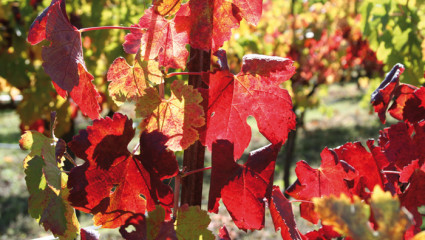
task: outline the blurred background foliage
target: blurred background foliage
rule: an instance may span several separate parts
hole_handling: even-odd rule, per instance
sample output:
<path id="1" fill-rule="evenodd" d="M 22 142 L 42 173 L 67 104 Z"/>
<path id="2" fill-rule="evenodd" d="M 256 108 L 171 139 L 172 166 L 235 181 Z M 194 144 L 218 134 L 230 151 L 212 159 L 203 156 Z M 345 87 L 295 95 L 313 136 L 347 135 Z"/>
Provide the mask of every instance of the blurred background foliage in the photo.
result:
<path id="1" fill-rule="evenodd" d="M 283 86 L 290 91 L 297 116 L 297 131 L 292 131 L 280 157 L 280 165 L 277 169 L 283 171 L 283 182 L 288 187 L 293 160 L 318 159 L 324 145 L 342 144 L 346 141 L 362 140 L 376 133 L 380 126 L 374 117 L 368 117 L 370 94 L 383 79 L 383 75 L 398 61 L 407 67 L 401 78 L 403 82 L 416 85 L 424 83 L 425 31 L 425 8 L 423 1 L 415 0 L 331 0 L 327 1 L 277 0 L 263 0 L 263 15 L 259 24 L 255 28 L 242 20 L 240 28 L 234 29 L 232 37 L 223 47 L 227 52 L 230 69 L 235 73 L 239 72 L 243 55 L 251 53 L 288 57 L 294 60 L 297 70 L 293 78 Z M 58 96 L 41 65 L 41 45 L 32 46 L 26 42 L 26 36 L 31 23 L 42 10 L 50 4 L 50 0 L 27 0 L 15 1 L 1 0 L 0 5 L 0 120 L 1 126 L 0 143 L 17 144 L 20 131 L 31 129 L 44 132 L 48 130 L 51 111 L 57 111 L 59 125 L 56 129 L 56 135 L 69 141 L 78 129 L 75 119 L 80 116 L 77 105 Z M 129 26 L 137 22 L 152 2 L 145 0 L 67 0 L 67 10 L 69 19 L 77 28 L 113 25 Z M 131 63 L 131 59 L 123 52 L 122 45 L 126 32 L 121 30 L 104 30 L 84 33 L 82 39 L 86 65 L 95 78 L 94 82 L 102 97 L 103 116 L 117 109 L 107 93 L 106 72 L 114 59 L 122 55 Z M 17 227 L 16 221 L 26 224 L 26 220 L 16 220 L 21 208 L 26 204 L 24 191 L 9 191 L 0 197 L 0 232 L 4 233 L 1 238 L 9 239 L 18 232 L 34 233 L 31 227 Z M 22 171 L 13 164 L 15 156 L 20 162 L 24 156 L 15 149 L 6 152 L 0 149 L 0 154 L 5 156 L 0 162 L 1 178 L 10 178 L 0 182 L 8 188 L 25 188 L 21 183 Z M 251 147 L 263 145 L 265 140 L 254 134 Z M 350 112 L 356 111 L 353 122 L 348 117 Z M 5 218 L 4 209 L 14 210 Z M 15 230 L 8 234 L 7 226 L 14 226 Z M 17 202 L 17 207 L 10 207 L 11 202 Z M 364 105 L 362 111 L 353 106 Z M 340 117 L 334 112 L 339 110 Z"/>

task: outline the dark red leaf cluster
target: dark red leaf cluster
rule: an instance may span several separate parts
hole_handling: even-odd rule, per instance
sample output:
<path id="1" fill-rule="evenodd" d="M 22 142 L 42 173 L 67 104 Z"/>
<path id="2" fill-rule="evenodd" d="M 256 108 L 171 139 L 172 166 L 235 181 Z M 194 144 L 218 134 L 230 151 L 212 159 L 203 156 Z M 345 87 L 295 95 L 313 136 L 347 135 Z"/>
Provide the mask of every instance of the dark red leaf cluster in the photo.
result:
<path id="1" fill-rule="evenodd" d="M 68 186 L 71 190 L 69 200 L 76 209 L 94 214 L 95 224 L 110 228 L 118 227 L 127 224 L 127 220 L 135 215 L 154 210 L 156 205 L 162 205 L 169 215 L 173 202 L 173 192 L 170 186 L 161 181 L 175 176 L 178 171 L 178 166 L 173 152 L 166 149 L 165 143 L 168 139 L 159 132 L 143 133 L 140 138 L 140 146 L 141 154 L 135 156 L 127 150 L 127 146 L 136 133 L 132 126 L 132 121 L 122 114 L 116 113 L 112 119 L 108 118 L 96 120 L 86 130 L 82 130 L 69 144 L 70 149 L 79 157 L 86 161 L 83 165 L 73 168 L 69 176 Z"/>
<path id="2" fill-rule="evenodd" d="M 51 78 L 58 94 L 64 98 L 69 94 L 74 101 L 80 108 L 83 114 L 88 116 L 92 119 L 98 118 L 100 110 L 99 102 L 101 98 L 92 82 L 94 78 L 87 70 L 84 62 L 81 38 L 81 33 L 70 22 L 66 14 L 65 7 L 65 1 L 59 0 L 53 0 L 50 6 L 44 10 L 42 14 L 36 18 L 29 31 L 28 40 L 31 44 L 36 44 L 44 40 L 50 41 L 50 45 L 43 48 L 42 52 L 43 66 L 45 71 Z"/>
<path id="3" fill-rule="evenodd" d="M 377 185 L 399 197 L 401 204 L 413 214 L 416 224 L 406 232 L 406 237 L 412 236 L 419 231 L 422 223 L 422 216 L 417 209 L 425 205 L 423 185 L 425 180 L 425 150 L 422 146 L 425 139 L 425 124 L 422 103 L 423 99 L 422 88 L 418 88 L 408 85 L 399 83 L 400 74 L 404 71 L 404 67 L 398 63 L 387 75 L 385 79 L 372 95 L 372 103 L 382 122 L 385 122 L 385 115 L 392 98 L 394 102 L 388 110 L 393 117 L 403 121 L 381 130 L 377 147 L 372 139 L 367 142 L 368 150 L 359 142 L 345 144 L 334 149 L 324 149 L 321 155 L 322 159 L 321 166 L 317 169 L 313 169 L 304 161 L 298 162 L 295 170 L 298 178 L 294 184 L 285 191 L 297 200 L 310 201 L 315 197 L 345 194 L 352 197 L 357 196 L 368 202 L 370 198 L 370 192 Z M 315 224 L 319 222 L 312 203 L 304 202 L 300 206 L 301 216 Z M 328 226 L 323 226 L 321 230 L 311 232 L 305 235 L 310 239 L 327 239 L 331 236 L 335 237 L 333 231 L 329 232 Z M 371 225 L 375 225 L 373 217 L 369 220 Z"/>

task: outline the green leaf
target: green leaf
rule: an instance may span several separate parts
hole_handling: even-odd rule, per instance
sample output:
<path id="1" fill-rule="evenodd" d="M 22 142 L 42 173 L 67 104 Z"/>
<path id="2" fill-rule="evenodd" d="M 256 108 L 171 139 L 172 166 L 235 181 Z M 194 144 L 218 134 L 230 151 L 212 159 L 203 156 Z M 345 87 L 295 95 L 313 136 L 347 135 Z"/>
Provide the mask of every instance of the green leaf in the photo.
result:
<path id="1" fill-rule="evenodd" d="M 29 214 L 38 221 L 46 230 L 50 230 L 55 236 L 61 239 L 74 239 L 79 231 L 79 224 L 74 210 L 67 200 L 70 191 L 66 188 L 67 176 L 64 172 L 60 174 L 61 182 L 63 183 L 58 194 L 48 187 L 43 169 L 45 166 L 43 159 L 39 156 L 34 156 L 34 157 L 25 161 L 24 165 L 26 177 L 25 178 L 30 195 L 29 202 Z"/>
<path id="2" fill-rule="evenodd" d="M 208 226 L 211 221 L 206 211 L 201 210 L 199 206 L 192 206 L 182 205 L 178 210 L 177 215 L 176 226 L 175 226 L 178 238 L 179 239 L 201 239 L 206 240 L 211 239 L 211 240 L 215 239 L 215 238 L 211 231 L 207 229 Z"/>
<path id="3" fill-rule="evenodd" d="M 36 157 L 40 157 L 43 161 L 42 171 L 43 175 L 46 179 L 47 183 L 52 190 L 58 195 L 62 185 L 61 176 L 61 171 L 56 160 L 55 153 L 55 147 L 56 143 L 54 139 L 48 138 L 42 134 L 36 131 L 26 131 L 22 136 L 20 142 L 21 148 L 26 149 L 31 151 L 27 156 L 24 161 L 24 165 L 27 165 L 30 161 Z"/>

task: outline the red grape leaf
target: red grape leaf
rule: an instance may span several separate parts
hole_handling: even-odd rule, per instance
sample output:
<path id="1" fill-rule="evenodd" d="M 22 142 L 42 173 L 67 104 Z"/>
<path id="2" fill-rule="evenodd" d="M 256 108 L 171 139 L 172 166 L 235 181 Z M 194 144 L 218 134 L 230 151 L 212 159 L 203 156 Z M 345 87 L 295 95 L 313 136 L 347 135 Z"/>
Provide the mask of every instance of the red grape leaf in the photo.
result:
<path id="1" fill-rule="evenodd" d="M 374 188 L 378 184 L 382 189 L 387 181 L 385 177 L 381 172 L 381 169 L 378 162 L 375 159 L 372 153 L 368 152 L 362 145 L 359 141 L 354 143 L 347 143 L 333 150 L 337 153 L 339 159 L 343 160 L 352 166 L 357 170 L 359 174 L 358 178 L 362 177 L 365 182 L 365 186 L 370 190 Z"/>
<path id="2" fill-rule="evenodd" d="M 43 66 L 45 71 L 60 88 L 70 92 L 73 88 L 77 86 L 79 81 L 78 68 L 79 63 L 84 66 L 84 62 L 81 41 L 81 35 L 77 28 L 72 25 L 63 13 L 60 8 L 59 2 L 51 6 L 51 8 L 46 27 L 46 38 L 51 42 L 50 46 L 43 47 L 42 53 L 42 57 L 44 61 Z"/>
<path id="3" fill-rule="evenodd" d="M 241 156 L 251 140 L 251 131 L 250 126 L 246 123 L 248 116 L 254 116 L 256 120 L 260 132 L 273 144 L 284 143 L 290 130 L 295 128 L 295 115 L 292 109 L 292 102 L 287 90 L 281 89 L 279 85 L 290 78 L 294 74 L 295 69 L 292 65 L 292 60 L 278 57 L 270 57 L 259 55 L 246 55 L 243 59 L 242 70 L 237 76 L 233 76 L 229 71 L 218 71 L 210 75 L 210 80 L 208 96 L 204 93 L 204 98 L 208 98 L 207 117 L 207 126 L 206 130 L 202 132 L 200 138 L 203 144 L 207 146 L 211 149 L 213 142 L 219 139 L 223 139 L 233 143 L 235 147 L 234 154 L 234 159 L 238 159 Z"/>
<path id="4" fill-rule="evenodd" d="M 156 13 L 162 16 L 174 15 L 180 8 L 182 0 L 154 0 L 152 4 L 154 5 L 154 9 Z"/>
<path id="5" fill-rule="evenodd" d="M 309 221 L 314 224 L 318 224 L 319 220 L 319 216 L 314 211 L 314 204 L 305 202 L 302 202 L 300 205 L 300 216 L 305 219 Z"/>
<path id="6" fill-rule="evenodd" d="M 119 231 L 122 237 L 127 240 L 144 240 L 148 239 L 147 237 L 147 233 L 146 220 L 144 215 L 142 214 L 135 214 L 126 220 L 126 223 L 119 228 Z M 131 226 L 135 227 L 133 231 L 129 232 L 126 230 Z"/>
<path id="7" fill-rule="evenodd" d="M 367 139 L 367 145 L 371 152 L 379 169 L 381 169 L 381 170 L 385 168 L 389 165 L 389 162 L 385 154 L 379 146 L 375 146 L 374 143 L 375 142 L 373 139 L 369 139 L 368 141 Z"/>
<path id="8" fill-rule="evenodd" d="M 123 45 L 126 52 L 129 53 L 136 53 L 138 49 L 138 45 L 141 44 L 141 55 L 144 56 L 144 60 L 154 60 L 158 58 L 159 66 L 163 66 L 166 68 L 185 68 L 187 58 L 189 53 L 186 49 L 186 45 L 188 42 L 188 37 L 186 31 L 177 31 L 175 25 L 174 19 L 169 20 L 154 12 L 153 8 L 146 10 L 144 15 L 140 18 L 139 23 L 131 26 L 140 28 L 140 30 L 131 30 L 130 34 L 126 36 L 126 41 Z M 142 29 L 147 29 L 144 33 Z"/>
<path id="9" fill-rule="evenodd" d="M 94 120 L 93 125 L 82 131 L 68 144 L 72 151 L 79 157 L 86 161 L 83 165 L 73 168 L 69 176 L 68 187 L 72 189 L 70 195 L 69 200 L 76 209 L 94 214 L 95 224 L 107 228 L 114 228 L 124 225 L 128 219 L 136 214 L 143 214 L 154 209 L 156 204 L 162 205 L 168 212 L 173 203 L 173 190 L 161 181 L 174 176 L 178 173 L 178 166 L 174 154 L 163 145 L 168 139 L 159 132 L 142 133 L 140 140 L 141 155 L 132 155 L 126 148 L 136 131 L 132 128 L 132 121 L 122 114 L 115 113 L 113 119 L 109 118 Z"/>
<path id="10" fill-rule="evenodd" d="M 277 186 L 273 186 L 273 188 L 270 203 L 270 211 L 273 222 L 275 227 L 275 231 L 281 230 L 281 235 L 284 240 L 289 240 L 302 239 L 301 235 L 296 225 L 292 209 L 292 205 L 286 197 L 285 197 Z"/>
<path id="11" fill-rule="evenodd" d="M 214 240 L 215 238 L 211 231 L 207 229 L 208 225 L 210 224 L 211 220 L 207 212 L 208 211 L 201 210 L 199 206 L 189 206 L 186 204 L 178 208 L 176 221 L 175 224 L 176 233 L 179 239 L 197 239 Z"/>
<path id="12" fill-rule="evenodd" d="M 96 230 L 87 228 L 81 228 L 80 230 L 81 240 L 98 240 L 100 239 L 100 235 Z"/>
<path id="13" fill-rule="evenodd" d="M 400 170 L 411 163 L 418 158 L 420 166 L 425 160 L 425 148 L 422 147 L 425 140 L 425 121 L 418 124 L 410 125 L 406 123 L 401 122 L 396 124 L 391 125 L 390 127 L 380 131 L 380 139 L 379 144 L 387 157 L 389 162 L 393 164 Z"/>
<path id="14" fill-rule="evenodd" d="M 34 45 L 46 39 L 46 28 L 47 20 L 52 8 L 51 8 L 56 2 L 60 2 L 60 7 L 64 16 L 66 16 L 65 0 L 52 0 L 50 6 L 43 10 L 43 11 L 34 21 L 30 27 L 28 33 L 27 40 L 30 44 Z"/>
<path id="15" fill-rule="evenodd" d="M 420 160 L 414 160 L 408 165 L 404 167 L 400 174 L 400 176 L 399 181 L 403 183 L 408 183 L 410 182 L 410 178 L 415 171 L 415 170 L 420 168 L 419 161 Z"/>
<path id="16" fill-rule="evenodd" d="M 144 33 L 146 33 L 146 29 L 132 29 L 130 33 L 125 36 L 123 46 L 125 52 L 131 54 L 135 54 L 140 50 L 141 44 L 141 37 L 142 39 Z M 137 25 L 132 25 L 132 27 L 137 27 Z"/>
<path id="17" fill-rule="evenodd" d="M 186 31 L 189 36 L 189 42 L 192 47 L 207 51 L 212 50 L 212 53 L 216 51 L 222 46 L 225 41 L 230 39 L 231 35 L 231 29 L 239 27 L 239 23 L 241 19 L 239 9 L 234 4 L 229 1 L 223 0 L 208 1 L 202 0 L 192 0 L 189 2 L 182 5 L 180 9 L 176 14 L 175 23 L 176 21 L 176 27 L 178 31 Z"/>
<path id="18" fill-rule="evenodd" d="M 247 20 L 248 23 L 255 25 L 258 23 L 261 17 L 262 13 L 262 0 L 233 0 L 234 3 L 239 9 L 243 18 Z"/>
<path id="19" fill-rule="evenodd" d="M 322 225 L 320 229 L 309 232 L 306 234 L 304 235 L 310 240 L 324 240 L 337 238 L 341 236 L 341 235 L 333 230 L 332 226 L 330 226 Z M 349 237 L 344 239 L 346 239 L 346 240 L 350 239 Z"/>
<path id="20" fill-rule="evenodd" d="M 179 80 L 175 80 L 170 87 L 172 92 L 170 98 L 162 100 L 156 90 L 146 90 L 146 94 L 141 97 L 137 105 L 137 110 L 141 117 L 145 118 L 141 125 L 142 132 L 145 129 L 150 132 L 157 130 L 169 138 L 166 144 L 172 151 L 178 151 L 186 149 L 196 141 L 199 137 L 198 131 L 194 128 L 202 127 L 205 123 L 203 109 L 200 104 L 202 100 L 201 94 L 191 86 L 185 85 L 183 81 Z"/>
<path id="21" fill-rule="evenodd" d="M 74 87 L 69 94 L 70 96 L 78 106 L 84 115 L 86 115 L 92 119 L 96 119 L 100 117 L 99 112 L 100 114 L 100 110 L 99 101 L 102 99 L 92 82 L 94 78 L 91 74 L 87 72 L 85 68 L 82 64 L 78 64 L 78 68 L 79 80 L 78 86 Z"/>
<path id="22" fill-rule="evenodd" d="M 252 152 L 244 165 L 240 165 L 233 160 L 233 144 L 226 140 L 219 140 L 213 144 L 211 182 L 209 194 L 208 211 L 218 213 L 220 197 L 222 200 L 237 227 L 243 230 L 262 229 L 264 226 L 264 217 L 265 205 L 264 198 L 270 198 L 272 184 L 276 157 L 281 145 L 270 145 Z"/>
<path id="23" fill-rule="evenodd" d="M 392 98 L 394 94 L 394 90 L 398 87 L 399 83 L 399 78 L 401 74 L 402 74 L 404 70 L 404 66 L 401 64 L 396 64 L 392 69 L 386 76 L 384 80 L 375 91 L 371 94 L 371 102 L 380 119 L 382 123 L 386 123 L 386 113 L 389 103 Z"/>
<path id="24" fill-rule="evenodd" d="M 120 57 L 114 60 L 107 73 L 107 79 L 110 83 L 108 87 L 109 94 L 118 106 L 122 105 L 126 101 L 136 100 L 144 94 L 144 90 L 151 84 L 148 83 L 159 84 L 163 82 L 162 74 L 156 61 L 147 61 L 147 62 L 140 60 L 136 55 L 134 66 L 129 66 L 125 59 L 125 58 Z"/>
<path id="25" fill-rule="evenodd" d="M 425 88 L 423 87 L 417 88 L 413 86 L 406 84 L 401 84 L 395 91 L 394 96 L 395 100 L 391 107 L 390 106 L 389 112 L 393 117 L 399 120 L 403 120 L 407 122 L 412 123 L 418 122 L 425 119 Z"/>
<path id="26" fill-rule="evenodd" d="M 304 161 L 299 161 L 296 165 L 295 171 L 298 179 L 295 183 L 286 190 L 289 195 L 297 199 L 306 200 L 310 201 L 314 197 L 328 196 L 332 194 L 337 196 L 343 193 L 349 196 L 351 196 L 346 180 L 351 180 L 358 175 L 354 173 L 354 170 L 349 170 L 348 172 L 344 169 L 343 162 L 339 161 L 335 153 L 327 148 L 325 148 L 321 154 L 322 161 L 321 162 L 321 166 L 317 169 L 312 168 Z"/>
<path id="27" fill-rule="evenodd" d="M 224 226 L 220 228 L 219 231 L 219 240 L 231 240 L 229 233 L 225 225 L 222 225 Z"/>
<path id="28" fill-rule="evenodd" d="M 51 41 L 51 45 L 43 48 L 42 52 L 43 66 L 46 73 L 51 77 L 58 92 L 62 97 L 66 97 L 66 92 L 69 92 L 71 97 L 77 104 L 80 108 L 84 115 L 88 115 L 92 120 L 98 118 L 100 109 L 98 102 L 100 96 L 94 86 L 91 82 L 94 78 L 91 74 L 87 72 L 84 62 L 81 41 L 81 34 L 75 27 L 71 25 L 69 21 L 60 9 L 59 1 L 51 6 L 50 14 L 47 20 L 46 31 L 46 36 L 47 40 Z"/>
<path id="29" fill-rule="evenodd" d="M 425 196 L 425 188 L 423 187 L 425 183 L 425 163 L 420 168 L 416 168 L 411 175 L 409 179 L 409 183 L 410 183 L 403 193 L 400 195 L 400 199 L 401 205 L 405 207 L 409 212 L 413 214 L 415 221 L 415 225 L 418 230 L 422 224 L 422 214 L 418 211 L 418 207 L 425 205 L 425 200 L 423 196 Z"/>

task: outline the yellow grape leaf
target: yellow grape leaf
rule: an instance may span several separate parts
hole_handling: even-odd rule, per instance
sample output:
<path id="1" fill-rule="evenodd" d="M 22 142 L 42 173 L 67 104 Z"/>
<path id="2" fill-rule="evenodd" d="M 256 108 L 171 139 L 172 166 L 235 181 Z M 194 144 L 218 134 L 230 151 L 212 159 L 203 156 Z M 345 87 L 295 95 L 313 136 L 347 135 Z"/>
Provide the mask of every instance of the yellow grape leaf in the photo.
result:
<path id="1" fill-rule="evenodd" d="M 180 80 L 176 80 L 171 85 L 171 96 L 167 99 L 161 99 L 157 91 L 151 88 L 146 90 L 146 94 L 142 96 L 138 102 L 136 109 L 139 117 L 145 118 L 141 125 L 142 131 L 146 130 L 150 132 L 157 130 L 161 132 L 169 138 L 166 144 L 171 151 L 180 151 L 186 149 L 198 139 L 199 135 L 197 129 L 205 124 L 204 113 L 203 109 L 200 104 L 202 100 L 201 94 L 191 86 L 186 85 Z"/>
<path id="2" fill-rule="evenodd" d="M 411 239 L 414 240 L 421 240 L 425 239 L 425 231 L 422 231 L 418 233 Z"/>
<path id="3" fill-rule="evenodd" d="M 139 59 L 138 55 L 136 55 L 134 66 L 130 66 L 122 56 L 114 60 L 107 73 L 107 79 L 110 83 L 108 87 L 109 93 L 113 100 L 118 106 L 122 105 L 126 101 L 136 100 L 144 94 L 144 90 L 151 84 L 159 84 L 163 82 L 162 74 L 159 68 L 158 62 L 152 60 L 148 61 L 143 61 Z"/>
<path id="4" fill-rule="evenodd" d="M 370 205 L 374 215 L 374 217 L 378 225 L 378 230 L 380 239 L 403 239 L 404 232 L 412 225 L 412 215 L 408 212 L 404 208 L 400 209 L 400 203 L 397 196 L 392 196 L 390 192 L 384 192 L 379 186 L 375 186 L 371 199 Z"/>
<path id="5" fill-rule="evenodd" d="M 350 236 L 355 240 L 401 239 L 403 239 L 403 234 L 411 225 L 413 220 L 409 213 L 404 208 L 400 208 L 400 204 L 397 197 L 392 197 L 391 193 L 382 191 L 379 186 L 376 186 L 373 192 L 370 205 L 369 205 L 356 196 L 354 196 L 353 202 L 350 198 L 343 194 L 339 197 L 332 196 L 321 198 L 312 198 L 315 205 L 315 211 L 318 213 L 323 224 L 333 226 L 335 231 L 341 234 Z M 378 226 L 377 232 L 370 227 L 368 220 L 370 216 L 370 211 L 374 213 L 374 218 Z"/>
<path id="6" fill-rule="evenodd" d="M 154 8 L 157 13 L 162 16 L 174 15 L 180 8 L 182 1 L 183 0 L 154 0 L 153 2 Z"/>

